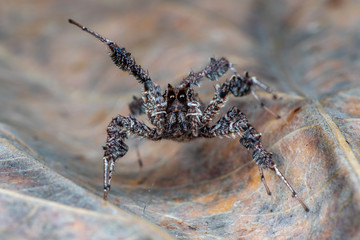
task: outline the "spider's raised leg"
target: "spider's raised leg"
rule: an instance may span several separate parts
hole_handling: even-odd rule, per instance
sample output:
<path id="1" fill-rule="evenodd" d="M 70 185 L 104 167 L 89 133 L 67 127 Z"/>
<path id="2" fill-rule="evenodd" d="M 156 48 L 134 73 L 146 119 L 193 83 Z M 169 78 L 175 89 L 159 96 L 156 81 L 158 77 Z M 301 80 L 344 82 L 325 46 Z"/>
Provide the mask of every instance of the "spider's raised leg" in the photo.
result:
<path id="1" fill-rule="evenodd" d="M 225 58 L 221 58 L 218 60 L 211 58 L 210 60 L 210 64 L 200 71 L 196 73 L 192 72 L 181 82 L 181 86 L 186 86 L 184 85 L 190 84 L 190 86 L 197 85 L 199 86 L 199 83 L 202 78 L 207 77 L 211 81 L 217 80 L 220 77 L 227 72 L 228 69 L 230 69 L 235 73 L 228 82 L 229 86 L 228 92 L 230 90 L 234 96 L 243 96 L 251 93 L 254 97 L 260 104 L 260 106 L 275 117 L 280 119 L 280 116 L 276 114 L 268 108 L 264 104 L 255 93 L 252 88 L 252 86 L 257 86 L 263 89 L 272 95 L 275 100 L 277 96 L 272 89 L 263 83 L 256 79 L 256 77 L 251 77 L 246 71 L 244 76 L 239 75 L 233 67 L 231 63 Z"/>
<path id="2" fill-rule="evenodd" d="M 225 58 L 221 58 L 218 60 L 211 58 L 210 60 L 210 64 L 207 66 L 202 70 L 196 73 L 192 72 L 187 77 L 183 79 L 180 85 L 180 86 L 185 87 L 188 83 L 191 86 L 195 85 L 199 86 L 199 83 L 201 79 L 205 77 L 212 81 L 216 80 L 224 74 L 226 73 L 226 72 L 231 66 L 230 62 Z"/>
<path id="3" fill-rule="evenodd" d="M 104 163 L 104 199 L 106 200 L 108 192 L 110 191 L 112 174 L 113 173 L 115 161 L 119 158 L 124 156 L 128 152 L 128 147 L 125 143 L 125 139 L 127 139 L 128 135 L 132 134 L 153 140 L 159 140 L 160 138 L 156 137 L 156 130 L 148 127 L 143 123 L 137 120 L 132 116 L 126 117 L 118 116 L 113 118 L 107 128 L 107 140 L 105 146 L 103 147 L 104 151 L 104 155 L 103 159 Z"/>
<path id="4" fill-rule="evenodd" d="M 236 137 L 237 134 L 241 136 L 240 141 L 241 144 L 248 149 L 252 149 L 253 151 L 252 157 L 256 163 L 259 167 L 260 176 L 263 183 L 266 189 L 268 194 L 270 194 L 270 191 L 267 185 L 263 174 L 262 169 L 270 169 L 274 171 L 277 175 L 285 184 L 291 192 L 293 197 L 295 197 L 302 206 L 306 212 L 310 210 L 297 195 L 297 194 L 293 188 L 289 183 L 281 172 L 280 172 L 272 158 L 272 153 L 265 150 L 260 140 L 261 134 L 256 131 L 254 127 L 249 124 L 245 114 L 235 107 L 234 107 L 226 113 L 223 117 L 221 117 L 215 125 L 210 127 L 208 126 L 203 127 L 200 132 L 200 136 L 205 137 L 213 137 L 230 135 L 231 136 Z"/>
<path id="5" fill-rule="evenodd" d="M 223 86 L 223 90 L 225 91 L 229 91 L 235 96 L 243 96 L 248 94 L 251 93 L 255 99 L 259 102 L 261 107 L 265 109 L 268 112 L 275 117 L 279 119 L 281 117 L 280 116 L 276 114 L 268 108 L 265 105 L 259 98 L 256 94 L 253 89 L 254 86 L 257 86 L 261 88 L 272 95 L 273 99 L 277 99 L 277 96 L 272 89 L 263 83 L 261 82 L 255 77 L 250 76 L 248 72 L 244 72 L 244 76 L 242 76 L 238 74 L 233 75 L 230 79 L 226 84 L 228 83 L 228 86 Z"/>
<path id="6" fill-rule="evenodd" d="M 246 94 L 252 93 L 255 98 L 260 104 L 263 108 L 277 118 L 281 116 L 277 115 L 265 106 L 264 105 L 255 93 L 252 88 L 255 85 L 259 86 L 268 92 L 272 94 L 275 99 L 276 95 L 274 94 L 272 89 L 268 87 L 264 84 L 259 81 L 254 77 L 250 77 L 246 71 L 243 77 L 238 74 L 233 75 L 230 79 L 223 83 L 221 86 L 217 85 L 216 88 L 215 94 L 209 105 L 205 109 L 201 118 L 202 125 L 205 125 L 213 119 L 213 118 L 225 104 L 227 99 L 228 94 L 231 93 L 236 97 L 241 96 L 248 95 Z"/>
<path id="7" fill-rule="evenodd" d="M 69 22 L 77 26 L 88 33 L 92 35 L 108 46 L 111 52 L 110 56 L 114 63 L 116 65 L 122 70 L 128 72 L 136 78 L 144 87 L 143 99 L 145 108 L 148 116 L 152 123 L 157 127 L 157 131 L 159 135 L 165 127 L 164 119 L 166 119 L 165 115 L 166 103 L 165 104 L 161 95 L 161 89 L 157 84 L 153 83 L 148 72 L 149 71 L 144 70 L 140 65 L 136 64 L 135 59 L 131 57 L 131 53 L 127 52 L 125 48 L 121 48 L 113 41 L 109 40 L 97 33 L 78 23 L 71 19 L 69 19 Z"/>
<path id="8" fill-rule="evenodd" d="M 92 35 L 107 45 L 111 51 L 110 55 L 113 61 L 121 70 L 129 72 L 141 83 L 145 84 L 147 81 L 151 81 L 151 79 L 147 71 L 144 70 L 141 66 L 136 64 L 135 59 L 131 57 L 131 53 L 127 52 L 124 48 L 120 48 L 116 43 L 112 41 L 107 39 L 99 34 L 82 25 L 71 19 L 69 19 L 69 23 L 73 24 Z"/>

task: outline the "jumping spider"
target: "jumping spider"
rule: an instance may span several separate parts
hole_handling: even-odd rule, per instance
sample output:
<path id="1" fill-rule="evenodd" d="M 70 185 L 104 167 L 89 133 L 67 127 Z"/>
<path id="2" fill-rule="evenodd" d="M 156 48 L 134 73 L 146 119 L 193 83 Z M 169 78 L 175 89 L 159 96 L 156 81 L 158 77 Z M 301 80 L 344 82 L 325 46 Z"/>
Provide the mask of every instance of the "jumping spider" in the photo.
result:
<path id="1" fill-rule="evenodd" d="M 292 194 L 301 204 L 305 211 L 310 211 L 277 167 L 272 158 L 272 153 L 265 150 L 260 140 L 261 134 L 257 132 L 253 126 L 249 124 L 245 114 L 234 106 L 212 126 L 208 124 L 225 104 L 230 93 L 237 97 L 246 95 L 250 93 L 256 98 L 267 111 L 278 118 L 271 110 L 265 107 L 251 88 L 257 86 L 272 94 L 272 90 L 254 77 L 250 76 L 247 72 L 242 76 L 238 74 L 226 58 L 215 59 L 211 58 L 209 65 L 197 73 L 191 72 L 177 87 L 169 84 L 163 94 L 160 87 L 152 81 L 148 72 L 135 62 L 130 53 L 113 42 L 74 21 L 69 19 L 70 23 L 75 25 L 92 35 L 108 46 L 111 52 L 110 56 L 113 61 L 121 70 L 129 72 L 143 85 L 143 92 L 141 100 L 134 97 L 134 101 L 130 104 L 131 115 L 127 117 L 119 115 L 112 119 L 107 128 L 107 140 L 104 148 L 104 199 L 106 199 L 111 186 L 111 180 L 116 160 L 124 156 L 128 150 L 128 146 L 124 143 L 130 133 L 150 140 L 157 141 L 163 139 L 167 139 L 181 142 L 188 141 L 198 138 L 211 138 L 225 136 L 235 137 L 240 136 L 240 142 L 245 148 L 254 150 L 252 156 L 258 167 L 261 179 L 268 194 L 271 195 L 263 174 L 263 169 L 272 169 L 290 190 Z M 200 80 L 206 77 L 211 81 L 216 80 L 229 70 L 234 72 L 233 76 L 221 85 L 216 87 L 214 96 L 207 107 L 203 107 L 194 90 L 194 85 L 199 86 Z M 146 113 L 151 123 L 156 128 L 151 128 L 136 119 L 134 115 Z"/>

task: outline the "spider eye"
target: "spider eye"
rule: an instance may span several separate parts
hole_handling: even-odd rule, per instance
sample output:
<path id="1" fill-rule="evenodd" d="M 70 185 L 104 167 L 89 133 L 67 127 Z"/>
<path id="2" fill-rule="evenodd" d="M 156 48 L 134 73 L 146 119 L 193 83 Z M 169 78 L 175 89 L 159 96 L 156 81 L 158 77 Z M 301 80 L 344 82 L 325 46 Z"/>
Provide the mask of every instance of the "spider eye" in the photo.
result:
<path id="1" fill-rule="evenodd" d="M 176 98 L 175 94 L 174 93 L 170 93 L 168 96 L 168 101 L 172 101 L 171 102 L 175 100 Z"/>
<path id="2" fill-rule="evenodd" d="M 182 101 L 186 101 L 186 97 L 185 94 L 180 94 L 178 97 L 179 101 L 184 102 Z"/>

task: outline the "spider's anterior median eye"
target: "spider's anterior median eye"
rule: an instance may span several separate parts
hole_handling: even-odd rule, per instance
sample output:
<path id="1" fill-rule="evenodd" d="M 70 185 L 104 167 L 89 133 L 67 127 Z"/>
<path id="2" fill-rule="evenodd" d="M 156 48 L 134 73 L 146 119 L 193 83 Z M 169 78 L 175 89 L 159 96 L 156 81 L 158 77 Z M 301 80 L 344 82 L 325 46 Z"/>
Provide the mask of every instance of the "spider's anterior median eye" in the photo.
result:
<path id="1" fill-rule="evenodd" d="M 185 94 L 179 94 L 178 96 L 178 100 L 182 102 L 186 101 L 186 97 Z"/>
<path id="2" fill-rule="evenodd" d="M 168 101 L 172 101 L 171 102 L 175 100 L 176 98 L 175 94 L 173 93 L 169 93 L 168 97 Z"/>
<path id="3" fill-rule="evenodd" d="M 186 92 L 184 90 L 180 90 L 177 96 L 178 100 L 181 102 L 185 102 L 186 100 Z"/>

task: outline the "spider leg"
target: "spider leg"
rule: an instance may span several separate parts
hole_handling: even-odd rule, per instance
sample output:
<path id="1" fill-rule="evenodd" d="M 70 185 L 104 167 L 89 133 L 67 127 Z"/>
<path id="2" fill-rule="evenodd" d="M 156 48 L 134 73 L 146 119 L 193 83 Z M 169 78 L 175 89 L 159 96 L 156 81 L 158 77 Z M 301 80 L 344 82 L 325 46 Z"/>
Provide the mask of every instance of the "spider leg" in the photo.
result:
<path id="1" fill-rule="evenodd" d="M 289 183 L 287 180 L 277 167 L 275 163 L 271 166 L 269 166 L 270 169 L 274 171 L 278 176 L 285 184 L 288 187 L 292 194 L 292 197 L 296 198 L 298 201 L 302 206 L 306 212 L 309 212 L 309 208 L 308 208 L 297 194 L 293 188 Z"/>
<path id="2" fill-rule="evenodd" d="M 253 90 L 253 86 L 255 85 L 259 86 L 264 89 L 268 92 L 272 94 L 274 99 L 277 98 L 272 89 L 268 87 L 264 84 L 259 81 L 254 77 L 250 77 L 246 71 L 243 77 L 238 74 L 234 74 L 230 79 L 225 82 L 220 86 L 216 86 L 215 94 L 213 98 L 205 109 L 201 118 L 202 125 L 207 125 L 225 104 L 227 100 L 227 97 L 230 92 L 236 97 L 244 96 L 251 93 L 264 109 L 277 118 L 280 118 L 280 116 L 276 114 L 264 105 L 264 104 L 255 93 Z"/>
<path id="3" fill-rule="evenodd" d="M 112 175 L 113 171 L 114 171 L 115 161 L 113 158 L 103 157 L 104 165 L 104 195 L 103 197 L 105 201 L 107 198 L 108 192 L 110 191 Z"/>
<path id="4" fill-rule="evenodd" d="M 120 48 L 116 43 L 112 41 L 107 39 L 99 34 L 82 25 L 71 19 L 69 19 L 69 23 L 73 24 L 80 28 L 84 31 L 92 35 L 108 46 L 111 52 L 110 56 L 115 64 L 116 65 L 122 70 L 125 71 L 129 72 L 140 82 L 144 84 L 148 81 L 152 81 L 147 71 L 144 70 L 141 66 L 136 64 L 135 59 L 131 57 L 131 53 L 127 52 L 124 48 Z"/>
<path id="5" fill-rule="evenodd" d="M 252 125 L 249 124 L 246 116 L 240 110 L 233 106 L 224 116 L 220 118 L 216 124 L 211 127 L 207 125 L 200 129 L 200 136 L 208 138 L 222 136 L 232 136 L 241 135 L 240 142 L 242 145 L 248 149 L 253 149 L 252 157 L 258 166 L 261 179 L 263 183 L 268 194 L 270 195 L 270 191 L 266 183 L 262 168 L 263 169 L 269 169 L 273 170 L 289 189 L 291 192 L 293 197 L 297 199 L 300 204 L 301 204 L 305 211 L 309 211 L 308 207 L 304 203 L 298 196 L 296 192 L 277 167 L 275 163 L 272 158 L 272 153 L 265 150 L 260 140 L 261 136 Z"/>
<path id="6" fill-rule="evenodd" d="M 259 166 L 258 167 L 261 179 L 261 181 L 262 181 L 264 185 L 268 195 L 271 195 L 271 192 L 266 182 L 265 177 L 263 173 L 263 169 Z"/>
<path id="7" fill-rule="evenodd" d="M 200 120 L 203 125 L 207 125 L 225 104 L 227 100 L 227 98 L 228 90 L 226 93 L 223 89 L 224 84 L 226 84 L 226 81 L 220 88 L 219 85 L 216 85 L 215 88 L 215 92 L 214 96 L 207 107 L 205 108 L 203 112 Z"/>
<path id="8" fill-rule="evenodd" d="M 196 73 L 192 72 L 187 77 L 183 79 L 180 85 L 180 86 L 184 86 L 188 84 L 191 86 L 195 85 L 199 86 L 199 83 L 201 79 L 205 77 L 212 81 L 216 80 L 224 74 L 226 73 L 229 68 L 231 68 L 231 63 L 224 57 L 217 60 L 213 58 L 210 59 L 210 64 L 208 65 L 202 70 Z"/>
<path id="9" fill-rule="evenodd" d="M 265 105 L 259 98 L 253 90 L 251 90 L 251 93 L 255 99 L 256 100 L 259 102 L 261 107 L 263 108 L 272 115 L 276 118 L 279 119 L 281 118 L 280 115 L 275 114 L 273 111 L 266 106 Z"/>
<path id="10" fill-rule="evenodd" d="M 136 78 L 144 87 L 143 99 L 146 112 L 148 116 L 151 120 L 152 124 L 156 126 L 158 134 L 162 133 L 165 124 L 163 120 L 165 117 L 165 112 L 166 104 L 163 100 L 160 87 L 157 84 L 153 83 L 149 74 L 148 71 L 144 70 L 140 65 L 136 64 L 135 59 L 131 57 L 131 53 L 127 52 L 125 48 L 121 48 L 113 41 L 109 40 L 97 33 L 82 25 L 71 19 L 69 19 L 69 23 L 73 24 L 80 28 L 84 31 L 90 34 L 108 46 L 111 52 L 110 56 L 115 65 L 117 66 L 122 70 L 128 72 Z"/>
<path id="11" fill-rule="evenodd" d="M 273 99 L 277 99 L 277 96 L 272 89 L 263 83 L 259 81 L 256 77 L 251 77 L 248 72 L 244 72 L 244 76 L 242 76 L 238 74 L 233 75 L 230 80 L 228 86 L 224 87 L 225 92 L 226 91 L 231 91 L 231 94 L 232 92 L 234 96 L 243 96 L 248 94 L 251 93 L 255 99 L 259 102 L 261 107 L 263 108 L 272 115 L 277 118 L 281 118 L 280 116 L 276 114 L 268 108 L 265 105 L 259 98 L 255 93 L 253 89 L 253 86 L 257 86 L 263 89 L 267 92 L 273 95 Z"/>
<path id="12" fill-rule="evenodd" d="M 115 161 L 119 158 L 123 157 L 128 151 L 128 147 L 125 143 L 125 139 L 127 139 L 129 134 L 133 134 L 142 137 L 153 140 L 161 140 L 156 134 L 156 129 L 152 129 L 148 127 L 143 123 L 138 121 L 132 116 L 126 117 L 120 116 L 113 118 L 107 128 L 107 140 L 105 146 L 103 147 L 104 151 L 104 155 L 103 159 L 104 163 L 104 199 L 106 200 L 109 190 L 110 192 L 112 175 L 114 169 Z"/>

